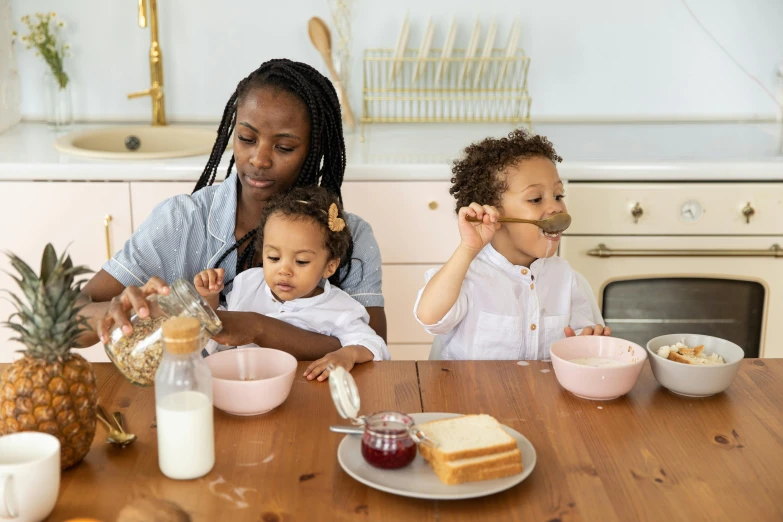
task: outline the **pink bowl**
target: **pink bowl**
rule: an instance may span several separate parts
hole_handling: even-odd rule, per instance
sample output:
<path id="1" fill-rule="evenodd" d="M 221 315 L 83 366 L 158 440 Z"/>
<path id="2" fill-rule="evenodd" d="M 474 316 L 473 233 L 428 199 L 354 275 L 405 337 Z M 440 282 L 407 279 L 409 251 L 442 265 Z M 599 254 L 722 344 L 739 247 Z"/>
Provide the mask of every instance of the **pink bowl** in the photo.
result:
<path id="1" fill-rule="evenodd" d="M 297 361 L 293 356 L 280 350 L 264 348 L 244 348 L 221 351 L 204 359 L 210 368 L 213 380 L 213 400 L 216 407 L 230 414 L 246 416 L 262 414 L 274 409 L 285 401 L 291 390 L 297 367 Z"/>
<path id="2" fill-rule="evenodd" d="M 576 336 L 556 341 L 550 348 L 553 367 L 556 377 L 561 386 L 578 397 L 593 400 L 611 400 L 626 394 L 633 388 L 637 381 L 647 358 L 647 351 L 637 344 L 617 338 L 602 336 Z M 596 367 L 570 362 L 574 358 L 605 358 L 624 363 L 620 366 Z"/>

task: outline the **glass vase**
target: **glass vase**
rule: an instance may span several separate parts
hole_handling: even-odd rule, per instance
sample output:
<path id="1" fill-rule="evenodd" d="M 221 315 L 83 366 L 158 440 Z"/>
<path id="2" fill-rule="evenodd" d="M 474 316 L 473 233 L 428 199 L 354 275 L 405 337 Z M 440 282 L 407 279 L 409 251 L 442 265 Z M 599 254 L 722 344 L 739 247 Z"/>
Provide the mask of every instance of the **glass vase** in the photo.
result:
<path id="1" fill-rule="evenodd" d="M 70 82 L 66 83 L 64 87 L 60 85 L 57 79 L 51 72 L 47 70 L 44 75 L 44 84 L 43 86 L 45 114 L 45 121 L 53 128 L 57 130 L 68 127 L 73 123 L 72 100 Z"/>

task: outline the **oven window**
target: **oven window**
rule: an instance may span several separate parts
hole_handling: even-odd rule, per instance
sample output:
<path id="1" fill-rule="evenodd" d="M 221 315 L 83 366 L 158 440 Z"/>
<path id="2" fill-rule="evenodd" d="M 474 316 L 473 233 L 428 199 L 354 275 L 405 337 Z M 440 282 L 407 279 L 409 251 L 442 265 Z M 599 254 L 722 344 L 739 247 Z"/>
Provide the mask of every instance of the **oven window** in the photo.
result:
<path id="1" fill-rule="evenodd" d="M 649 340 L 660 335 L 679 333 L 703 334 L 728 339 L 744 349 L 746 357 L 755 358 L 759 355 L 765 296 L 765 289 L 761 283 L 727 279 L 703 278 L 646 278 L 619 281 L 608 284 L 603 291 L 603 314 L 606 324 L 612 328 L 614 336 L 632 341 L 644 347 Z"/>

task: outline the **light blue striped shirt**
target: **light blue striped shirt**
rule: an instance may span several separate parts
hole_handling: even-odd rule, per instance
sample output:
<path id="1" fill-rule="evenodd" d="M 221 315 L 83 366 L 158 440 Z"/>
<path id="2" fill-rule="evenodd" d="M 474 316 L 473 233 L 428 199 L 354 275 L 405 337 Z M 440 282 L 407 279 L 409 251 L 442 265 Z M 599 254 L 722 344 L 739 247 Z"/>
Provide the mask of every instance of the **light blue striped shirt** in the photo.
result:
<path id="1" fill-rule="evenodd" d="M 190 281 L 202 270 L 215 267 L 214 263 L 236 242 L 234 237 L 237 203 L 236 174 L 225 182 L 203 188 L 194 194 L 175 196 L 160 203 L 138 228 L 120 251 L 101 267 L 125 286 L 142 285 L 153 276 L 158 276 L 170 284 L 180 277 Z M 346 213 L 345 217 L 353 238 L 354 246 L 350 271 L 340 287 L 365 307 L 383 307 L 381 257 L 380 251 L 370 225 L 355 214 Z M 232 281 L 236 275 L 237 253 L 235 249 L 220 263 L 226 272 L 225 281 Z M 227 285 L 225 292 L 229 292 L 232 285 Z"/>

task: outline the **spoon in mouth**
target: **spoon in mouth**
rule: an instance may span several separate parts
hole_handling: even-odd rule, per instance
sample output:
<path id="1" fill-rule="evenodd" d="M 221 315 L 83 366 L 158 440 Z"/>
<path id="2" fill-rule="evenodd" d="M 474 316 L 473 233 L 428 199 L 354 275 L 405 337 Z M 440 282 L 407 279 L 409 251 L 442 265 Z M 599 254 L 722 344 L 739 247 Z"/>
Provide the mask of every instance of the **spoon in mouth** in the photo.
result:
<path id="1" fill-rule="evenodd" d="M 532 220 L 508 217 L 502 217 L 498 218 L 498 222 L 503 223 L 517 223 L 532 224 L 541 228 L 545 233 L 552 234 L 558 234 L 566 230 L 570 225 L 572 220 L 570 215 L 566 213 L 559 213 L 542 220 Z M 466 220 L 470 222 L 480 222 L 480 219 L 470 216 L 466 216 Z"/>

